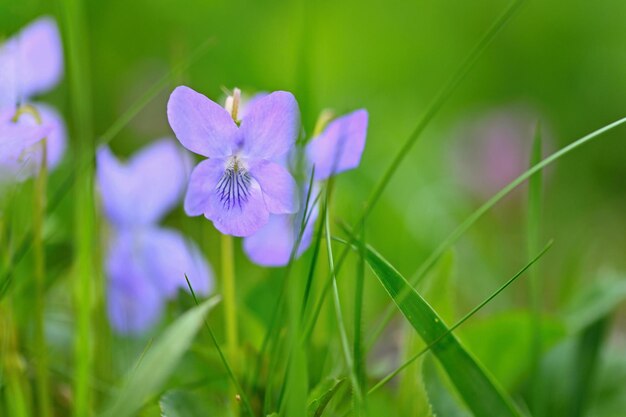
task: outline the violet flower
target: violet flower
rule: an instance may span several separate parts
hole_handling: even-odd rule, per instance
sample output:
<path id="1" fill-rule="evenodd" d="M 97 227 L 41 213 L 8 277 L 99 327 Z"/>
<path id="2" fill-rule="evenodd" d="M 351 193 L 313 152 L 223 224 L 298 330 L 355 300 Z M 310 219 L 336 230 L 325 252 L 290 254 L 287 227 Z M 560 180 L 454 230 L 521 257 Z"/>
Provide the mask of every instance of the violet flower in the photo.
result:
<path id="1" fill-rule="evenodd" d="M 49 168 L 56 167 L 64 154 L 66 143 L 66 132 L 63 120 L 53 108 L 39 103 L 30 103 L 32 97 L 50 90 L 59 82 L 63 74 L 63 55 L 60 36 L 55 21 L 51 18 L 45 17 L 32 22 L 13 37 L 0 44 L 0 116 L 1 129 L 12 129 L 11 124 L 29 130 L 34 124 L 46 127 L 46 161 Z M 21 181 L 36 174 L 41 164 L 42 147 L 24 141 L 18 149 L 12 144 L 11 158 L 1 160 L 0 173 L 5 181 Z M 35 110 L 38 118 L 25 112 L 18 113 L 18 107 L 29 103 Z M 8 145 L 4 141 L 0 143 L 0 149 Z"/>
<path id="2" fill-rule="evenodd" d="M 462 122 L 456 127 L 454 135 L 462 142 L 453 148 L 451 161 L 461 184 L 475 196 L 481 199 L 488 198 L 497 192 L 524 172 L 529 166 L 529 158 L 537 123 L 540 118 L 537 111 L 521 106 L 512 106 L 491 110 L 477 116 L 473 116 Z M 543 136 L 544 148 L 550 148 L 550 136 L 549 129 L 544 128 Z"/>
<path id="3" fill-rule="evenodd" d="M 361 109 L 344 116 L 337 118 L 328 125 L 321 134 L 312 139 L 306 147 L 306 157 L 308 165 L 316 167 L 314 179 L 317 183 L 334 175 L 358 167 L 365 145 L 367 131 L 368 115 L 367 110 Z M 283 266 L 288 263 L 304 218 L 306 222 L 303 230 L 301 239 L 295 255 L 299 257 L 311 244 L 313 233 L 313 227 L 318 215 L 319 209 L 318 205 L 313 203 L 320 187 L 314 182 L 310 195 L 310 206 L 305 216 L 304 209 L 296 215 L 271 215 L 267 225 L 263 227 L 255 234 L 244 239 L 244 251 L 251 260 L 257 264 L 265 266 Z"/>
<path id="4" fill-rule="evenodd" d="M 296 213 L 298 209 L 297 186 L 289 171 L 277 162 L 293 147 L 299 131 L 299 112 L 296 100 L 291 93 L 279 91 L 271 93 L 248 106 L 246 117 L 238 125 L 228 111 L 203 95 L 187 87 L 181 86 L 175 89 L 170 97 L 167 110 L 169 122 L 179 141 L 189 150 L 208 158 L 197 165 L 191 174 L 184 205 L 186 213 L 191 216 L 204 215 L 222 233 L 237 236 L 249 236 L 268 223 L 270 214 L 283 214 Z"/>
<path id="5" fill-rule="evenodd" d="M 122 163 L 105 146 L 98 151 L 96 177 L 105 214 L 111 225 L 112 233 L 106 256 L 105 268 L 108 280 L 108 316 L 113 328 L 124 335 L 144 332 L 158 321 L 168 299 L 175 297 L 179 289 L 187 290 L 186 275 L 196 293 L 204 295 L 211 291 L 213 283 L 213 272 L 195 245 L 188 241 L 176 230 L 160 227 L 156 224 L 179 202 L 187 177 L 189 162 L 187 157 L 172 140 L 166 139 L 156 142 L 133 156 L 126 164 Z"/>

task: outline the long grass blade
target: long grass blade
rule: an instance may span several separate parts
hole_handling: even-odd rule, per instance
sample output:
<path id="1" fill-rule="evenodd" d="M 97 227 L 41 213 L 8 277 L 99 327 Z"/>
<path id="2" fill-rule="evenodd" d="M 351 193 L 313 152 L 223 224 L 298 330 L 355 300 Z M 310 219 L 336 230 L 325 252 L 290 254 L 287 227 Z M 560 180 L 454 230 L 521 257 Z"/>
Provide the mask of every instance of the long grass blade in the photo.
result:
<path id="1" fill-rule="evenodd" d="M 529 382 L 530 396 L 532 405 L 538 397 L 539 384 L 535 383 L 538 377 L 540 360 L 542 349 L 542 326 L 541 322 L 542 308 L 541 289 L 537 265 L 529 271 L 529 278 L 528 282 L 530 307 L 533 314 L 532 323 L 531 368 Z M 538 250 L 540 242 L 540 236 L 542 200 L 542 171 L 539 171 L 529 178 L 528 197 L 527 234 L 528 255 L 530 256 Z M 530 168 L 541 161 L 542 153 L 542 140 L 540 123 L 537 123 L 530 159 Z"/>
<path id="2" fill-rule="evenodd" d="M 403 276 L 376 251 L 368 247 L 366 259 L 369 265 L 394 302 L 413 327 L 427 344 L 443 366 L 458 392 L 470 409 L 478 416 L 489 416 L 500 417 L 513 416 L 518 417 L 522 415 L 511 399 L 478 362 L 461 344 L 432 307 L 414 290 Z"/>
<path id="3" fill-rule="evenodd" d="M 367 392 L 368 394 L 373 393 L 388 382 L 424 354 L 432 349 L 432 347 L 440 342 L 483 308 L 497 296 L 514 282 L 543 256 L 551 246 L 553 242 L 550 242 L 540 253 L 512 277 L 459 320 L 444 333 L 433 341 L 391 373 L 386 376 Z"/>

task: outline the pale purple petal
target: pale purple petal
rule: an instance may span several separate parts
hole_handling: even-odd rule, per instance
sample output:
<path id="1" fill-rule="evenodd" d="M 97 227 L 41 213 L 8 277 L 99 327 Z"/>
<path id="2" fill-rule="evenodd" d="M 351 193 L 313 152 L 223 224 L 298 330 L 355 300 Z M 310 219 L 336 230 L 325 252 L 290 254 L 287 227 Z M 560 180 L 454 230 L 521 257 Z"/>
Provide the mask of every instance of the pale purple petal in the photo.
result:
<path id="1" fill-rule="evenodd" d="M 241 122 L 241 129 L 243 141 L 242 148 L 242 154 L 251 159 L 273 159 L 284 155 L 294 144 L 298 136 L 300 127 L 300 117 L 297 103 L 292 93 L 281 91 L 276 91 L 260 99 L 249 110 Z"/>
<path id="2" fill-rule="evenodd" d="M 250 170 L 250 174 L 257 180 L 261 187 L 266 205 L 270 213 L 277 214 L 283 214 L 294 213 L 298 211 L 298 201 L 297 184 L 287 169 L 276 163 L 268 161 L 259 161 L 251 165 Z"/>
<path id="3" fill-rule="evenodd" d="M 276 267 L 288 265 L 288 263 L 302 223 L 303 212 L 291 215 L 270 215 L 268 223 L 251 236 L 245 238 L 243 246 L 244 251 L 250 260 L 259 265 Z M 312 192 L 305 226 L 296 255 L 298 257 L 307 250 L 312 241 L 314 227 L 319 211 L 319 205 L 314 203 L 317 190 L 316 185 Z"/>
<path id="4" fill-rule="evenodd" d="M 167 106 L 167 112 L 169 123 L 180 142 L 191 151 L 204 156 L 214 158 L 221 158 L 231 155 L 234 148 L 239 141 L 239 129 L 228 112 L 222 107 L 201 94 L 185 86 L 179 86 L 171 93 Z"/>
<path id="5" fill-rule="evenodd" d="M 362 109 L 336 119 L 329 124 L 325 130 L 308 144 L 306 152 L 310 163 L 315 166 L 315 180 L 323 180 L 338 173 L 355 168 L 359 165 L 366 139 L 368 119 L 368 112 Z"/>
<path id="6" fill-rule="evenodd" d="M 117 225 L 136 226 L 156 223 L 170 210 L 176 205 L 183 191 L 188 171 L 188 158 L 171 140 L 165 139 L 156 142 L 136 154 L 127 164 L 122 164 L 105 146 L 99 150 L 97 156 L 97 178 L 105 211 L 110 221 Z"/>
<path id="7" fill-rule="evenodd" d="M 190 216 L 195 216 L 203 214 L 209 211 L 210 207 L 209 202 L 209 197 L 215 190 L 217 184 L 224 172 L 226 162 L 221 159 L 209 159 L 201 162 L 195 167 L 191 174 L 185 198 L 184 207 L 186 213 Z"/>
<path id="8" fill-rule="evenodd" d="M 213 287 L 213 273 L 208 264 L 201 255 L 197 247 L 191 242 L 186 241 L 180 233 L 172 229 L 158 228 L 151 228 L 141 233 L 142 254 L 146 272 L 158 287 L 163 295 L 170 298 L 176 295 L 178 289 L 188 290 L 185 274 L 188 278 L 196 294 L 207 295 Z"/>
<path id="9" fill-rule="evenodd" d="M 161 315 L 165 301 L 163 296 L 153 282 L 143 267 L 143 259 L 141 255 L 141 248 L 137 247 L 134 235 L 130 233 L 121 233 L 112 239 L 107 256 L 105 267 L 108 280 L 107 311 L 111 325 L 118 332 L 124 334 L 135 334 L 144 332 L 157 323 Z"/>
<path id="10" fill-rule="evenodd" d="M 254 178 L 251 178 L 247 191 L 247 197 L 230 204 L 222 200 L 217 192 L 210 193 L 209 203 L 210 209 L 204 214 L 207 218 L 213 221 L 215 227 L 222 233 L 241 237 L 250 236 L 268 222 L 269 212 L 266 206 L 260 186 Z"/>
<path id="11" fill-rule="evenodd" d="M 254 106 L 259 103 L 262 98 L 266 97 L 270 93 L 264 92 L 259 92 L 247 100 L 242 100 L 238 112 L 238 119 L 243 120 Z"/>
<path id="12" fill-rule="evenodd" d="M 14 110 L 20 100 L 18 88 L 18 74 L 16 68 L 18 53 L 18 44 L 14 41 L 3 43 L 5 44 L 0 43 L 0 108 Z"/>
<path id="13" fill-rule="evenodd" d="M 23 116 L 16 122 L 12 122 L 13 111 L 4 110 L 0 112 L 0 182 L 4 183 L 17 181 L 21 181 L 35 174 L 38 170 L 41 164 L 41 156 L 42 146 L 40 143 L 50 132 L 52 126 L 46 125 L 39 125 Z"/>
<path id="14" fill-rule="evenodd" d="M 59 81 L 63 74 L 63 53 L 60 35 L 55 21 L 49 17 L 43 17 L 31 23 L 15 36 L 11 38 L 1 47 L 0 58 L 0 104 L 14 104 L 26 101 L 33 96 L 47 91 L 54 87 Z"/>
<path id="15" fill-rule="evenodd" d="M 67 130 L 62 116 L 51 106 L 41 103 L 32 104 L 36 108 L 40 115 L 42 120 L 42 124 L 50 126 L 50 131 L 46 138 L 46 148 L 48 169 L 52 169 L 56 168 L 64 156 L 67 144 Z"/>
<path id="16" fill-rule="evenodd" d="M 267 224 L 251 236 L 245 238 L 243 244 L 244 251 L 250 260 L 259 265 L 276 267 L 286 265 L 289 261 L 295 240 L 295 232 L 293 226 L 293 219 L 294 215 L 271 215 Z"/>

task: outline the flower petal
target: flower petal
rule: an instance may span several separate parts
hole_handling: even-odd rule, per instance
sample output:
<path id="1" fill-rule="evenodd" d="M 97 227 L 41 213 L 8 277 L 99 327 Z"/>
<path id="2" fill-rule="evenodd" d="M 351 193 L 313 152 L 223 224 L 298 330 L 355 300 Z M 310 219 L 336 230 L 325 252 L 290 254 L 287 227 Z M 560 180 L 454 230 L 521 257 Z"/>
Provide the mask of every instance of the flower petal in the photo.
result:
<path id="1" fill-rule="evenodd" d="M 286 265 L 289 261 L 295 238 L 295 232 L 293 228 L 292 215 L 286 215 L 270 215 L 268 223 L 251 236 L 245 238 L 243 244 L 244 251 L 250 260 L 259 265 L 276 267 Z"/>
<path id="2" fill-rule="evenodd" d="M 240 128 L 243 140 L 242 151 L 243 155 L 252 159 L 272 159 L 282 156 L 293 146 L 298 136 L 300 125 L 300 116 L 297 101 L 291 93 L 282 91 L 277 91 L 259 99 L 247 112 L 241 123 Z"/>
<path id="3" fill-rule="evenodd" d="M 276 163 L 267 161 L 259 161 L 251 165 L 250 169 L 250 173 L 260 184 L 267 207 L 270 213 L 280 214 L 294 213 L 298 211 L 298 201 L 297 184 L 287 169 Z"/>
<path id="4" fill-rule="evenodd" d="M 288 263 L 302 223 L 303 211 L 295 215 L 270 215 L 268 223 L 251 236 L 245 238 L 243 245 L 244 251 L 250 260 L 259 265 L 276 267 L 288 265 Z M 313 204 L 319 187 L 314 186 L 308 211 L 307 219 L 296 255 L 298 259 L 308 248 L 312 241 L 314 227 L 319 211 L 319 204 Z"/>
<path id="5" fill-rule="evenodd" d="M 63 53 L 61 40 L 56 22 L 51 17 L 43 17 L 32 22 L 14 37 L 8 40 L 2 47 L 0 54 L 0 71 L 2 75 L 0 81 L 0 104 L 14 104 L 25 101 L 34 95 L 48 91 L 58 83 L 63 74 Z"/>
<path id="6" fill-rule="evenodd" d="M 367 110 L 361 109 L 336 119 L 330 123 L 324 131 L 307 145 L 306 153 L 310 163 L 315 165 L 315 180 L 323 180 L 338 173 L 355 168 L 359 165 L 362 153 L 365 145 L 368 120 Z"/>
<path id="7" fill-rule="evenodd" d="M 191 174 L 185 198 L 184 207 L 186 213 L 190 216 L 196 216 L 206 213 L 209 209 L 209 199 L 211 195 L 215 190 L 217 184 L 224 172 L 225 166 L 225 161 L 221 159 L 208 159 L 199 163 L 194 169 Z"/>
<path id="8" fill-rule="evenodd" d="M 46 143 L 47 163 L 49 169 L 54 169 L 59 164 L 63 157 L 67 146 L 67 130 L 62 116 L 51 106 L 41 103 L 32 104 L 41 115 L 42 123 L 44 125 L 50 126 L 50 132 L 46 137 Z"/>
<path id="9" fill-rule="evenodd" d="M 185 86 L 179 86 L 171 93 L 167 107 L 167 112 L 169 123 L 180 142 L 188 149 L 193 152 L 207 157 L 222 158 L 231 155 L 233 148 L 238 141 L 239 129 L 228 112 L 222 107 L 201 94 Z"/>
<path id="10" fill-rule="evenodd" d="M 237 205 L 229 208 L 225 207 L 217 192 L 213 192 L 210 196 L 209 203 L 209 208 L 204 216 L 213 221 L 214 225 L 221 233 L 243 237 L 252 235 L 269 221 L 269 212 L 266 206 L 261 188 L 255 179 L 251 177 L 248 191 L 247 199 L 241 206 Z"/>
<path id="11" fill-rule="evenodd" d="M 133 226 L 150 224 L 158 222 L 178 201 L 183 190 L 187 174 L 188 160 L 185 154 L 170 140 L 165 139 L 156 142 L 137 153 L 126 166 L 119 162 L 107 147 L 103 147 L 98 151 L 97 160 L 97 178 L 105 210 L 110 220 L 117 225 Z"/>
<path id="12" fill-rule="evenodd" d="M 202 295 L 208 294 L 213 287 L 213 272 L 208 264 L 201 255 L 197 247 L 191 242 L 186 241 L 178 231 L 164 228 L 151 228 L 141 233 L 142 256 L 147 274 L 152 277 L 162 294 L 168 298 L 175 296 L 179 288 L 188 291 L 188 287 L 185 276 L 187 276 L 195 293 Z"/>
<path id="13" fill-rule="evenodd" d="M 37 172 L 41 159 L 41 146 L 37 144 L 39 142 L 50 133 L 51 126 L 47 125 L 38 125 L 33 122 L 31 123 L 22 117 L 17 123 L 12 121 L 13 111 L 6 110 L 0 112 L 0 183 L 4 183 L 24 180 Z"/>
<path id="14" fill-rule="evenodd" d="M 113 238 L 109 247 L 105 266 L 108 282 L 107 311 L 112 327 L 118 332 L 124 334 L 136 334 L 144 332 L 154 325 L 160 318 L 165 300 L 144 270 L 140 261 L 141 257 L 135 245 L 133 233 L 121 233 Z"/>

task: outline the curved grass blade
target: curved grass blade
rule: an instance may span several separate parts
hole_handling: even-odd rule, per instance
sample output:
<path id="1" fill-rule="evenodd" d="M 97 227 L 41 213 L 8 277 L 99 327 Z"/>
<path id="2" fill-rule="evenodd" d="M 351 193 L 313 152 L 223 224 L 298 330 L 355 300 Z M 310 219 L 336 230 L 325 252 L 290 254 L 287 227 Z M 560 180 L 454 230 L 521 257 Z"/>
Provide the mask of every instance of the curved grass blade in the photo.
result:
<path id="1" fill-rule="evenodd" d="M 111 400 L 101 417 L 126 417 L 135 415 L 147 399 L 156 394 L 192 342 L 196 334 L 201 326 L 208 311 L 218 303 L 219 298 L 213 297 L 188 311 L 168 327 L 145 355 L 136 368 L 129 372 L 123 385 L 115 397 Z"/>
<path id="2" fill-rule="evenodd" d="M 461 344 L 432 307 L 415 291 L 401 274 L 379 254 L 370 247 L 367 247 L 366 260 L 377 277 L 403 314 L 433 352 L 447 373 L 463 400 L 476 416 L 510 417 L 521 417 L 522 415 L 511 399 L 497 383 L 466 349 Z"/>
<path id="3" fill-rule="evenodd" d="M 494 292 L 459 320 L 444 333 L 438 337 L 394 371 L 389 374 L 380 381 L 372 388 L 367 392 L 370 394 L 381 387 L 406 368 L 412 363 L 428 351 L 435 345 L 441 341 L 479 311 L 515 281 L 535 263 L 543 256 L 552 245 L 552 241 L 550 241 L 546 247 L 542 251 L 511 278 L 507 281 Z"/>
<path id="4" fill-rule="evenodd" d="M 409 281 L 412 288 L 417 286 L 420 281 L 444 253 L 475 223 L 487 212 L 513 190 L 533 175 L 567 154 L 607 132 L 621 125 L 626 123 L 626 116 L 601 128 L 575 141 L 537 163 L 503 188 L 468 217 L 449 235 L 443 241 L 420 266 Z M 374 330 L 368 344 L 368 348 L 371 348 L 376 340 L 390 320 L 394 313 L 393 305 L 384 314 L 384 318 L 378 328 Z"/>
<path id="5" fill-rule="evenodd" d="M 355 397 L 354 412 L 355 417 L 359 415 L 363 405 L 362 389 L 360 385 L 354 360 L 352 353 L 349 347 L 349 343 L 347 333 L 344 322 L 338 290 L 333 257 L 328 211 L 326 209 L 324 223 L 326 239 L 326 246 L 330 271 L 333 277 L 333 303 L 344 357 L 345 363 L 348 368 L 353 388 L 353 393 Z M 329 193 L 327 190 L 326 205 L 328 205 Z"/>
<path id="6" fill-rule="evenodd" d="M 336 380 L 326 381 L 319 385 L 321 386 L 316 387 L 309 397 L 307 408 L 307 417 L 321 417 L 327 406 L 346 380 L 345 378 L 336 379 Z"/>

